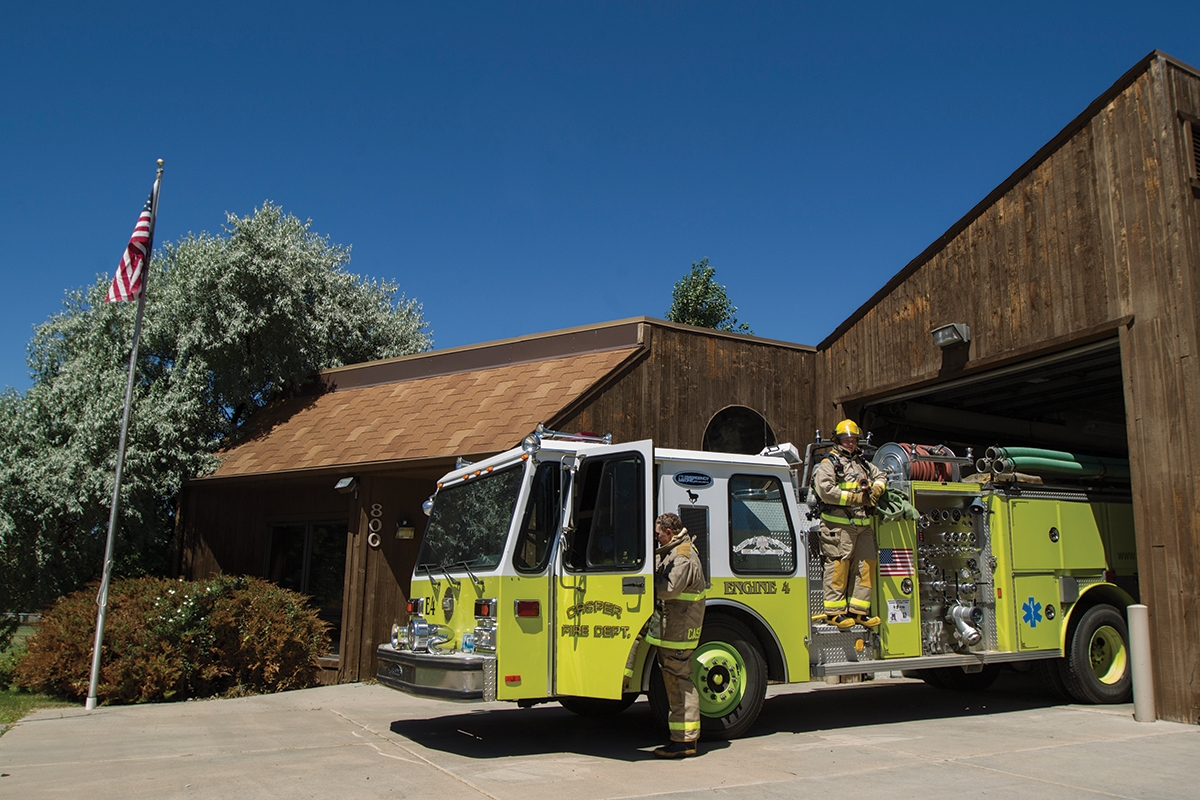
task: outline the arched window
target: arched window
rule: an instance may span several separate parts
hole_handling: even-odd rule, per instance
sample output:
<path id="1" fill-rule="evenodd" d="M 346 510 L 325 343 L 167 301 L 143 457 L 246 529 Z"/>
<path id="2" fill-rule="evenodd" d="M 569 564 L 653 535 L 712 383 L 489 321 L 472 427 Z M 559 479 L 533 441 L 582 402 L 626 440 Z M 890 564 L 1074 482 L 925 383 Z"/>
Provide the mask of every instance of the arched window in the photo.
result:
<path id="1" fill-rule="evenodd" d="M 706 427 L 702 446 L 705 451 L 745 454 L 757 454 L 764 448 L 777 443 L 775 435 L 763 416 L 752 409 L 742 406 L 729 406 L 716 413 Z"/>

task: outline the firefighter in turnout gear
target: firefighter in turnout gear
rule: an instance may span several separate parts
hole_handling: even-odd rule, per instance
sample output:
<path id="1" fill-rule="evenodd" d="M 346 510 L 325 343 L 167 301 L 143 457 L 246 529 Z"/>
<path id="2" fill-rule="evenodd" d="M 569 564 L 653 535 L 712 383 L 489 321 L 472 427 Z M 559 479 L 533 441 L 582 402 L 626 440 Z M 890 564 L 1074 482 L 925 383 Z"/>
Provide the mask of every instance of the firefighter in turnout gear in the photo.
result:
<path id="1" fill-rule="evenodd" d="M 813 485 L 821 504 L 819 540 L 824 561 L 824 609 L 812 619 L 846 629 L 859 624 L 872 629 L 880 624 L 880 618 L 870 614 L 873 577 L 877 561 L 876 545 L 871 525 L 871 508 L 885 493 L 887 486 L 886 475 L 858 452 L 859 426 L 849 419 L 837 423 L 833 438 L 837 444 L 817 465 L 813 474 Z"/>
<path id="2" fill-rule="evenodd" d="M 665 758 L 679 758 L 696 755 L 701 724 L 698 693 L 691 677 L 692 657 L 700 638 L 704 612 L 706 581 L 697 551 L 679 516 L 667 512 L 656 519 L 655 529 L 658 546 L 655 552 L 655 612 L 650 621 L 646 640 L 656 647 L 669 705 L 670 743 L 655 750 L 655 755 Z"/>

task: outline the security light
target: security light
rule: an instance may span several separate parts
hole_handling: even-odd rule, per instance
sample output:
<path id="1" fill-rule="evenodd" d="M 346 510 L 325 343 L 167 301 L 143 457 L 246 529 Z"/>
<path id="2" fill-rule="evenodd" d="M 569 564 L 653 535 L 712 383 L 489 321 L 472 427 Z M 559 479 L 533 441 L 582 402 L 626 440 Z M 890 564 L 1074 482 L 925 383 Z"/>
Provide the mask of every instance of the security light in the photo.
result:
<path id="1" fill-rule="evenodd" d="M 970 342 L 970 330 L 968 325 L 964 323 L 951 323 L 935 328 L 932 332 L 933 342 L 940 348 L 945 348 L 959 344 L 964 344 Z"/>
<path id="2" fill-rule="evenodd" d="M 357 483 L 356 477 L 352 476 L 339 479 L 335 484 L 335 489 L 339 492 L 344 494 L 352 492 L 356 489 Z"/>

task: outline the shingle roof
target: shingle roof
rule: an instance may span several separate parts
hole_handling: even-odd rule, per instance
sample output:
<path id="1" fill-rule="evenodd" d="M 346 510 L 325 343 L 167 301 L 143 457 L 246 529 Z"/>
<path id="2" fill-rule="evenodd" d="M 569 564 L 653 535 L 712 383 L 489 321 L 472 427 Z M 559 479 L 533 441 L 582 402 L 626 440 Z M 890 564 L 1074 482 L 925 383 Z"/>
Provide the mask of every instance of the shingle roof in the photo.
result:
<path id="1" fill-rule="evenodd" d="M 547 421 L 640 350 L 639 346 L 598 352 L 592 352 L 329 392 L 315 396 L 294 398 L 259 412 L 255 425 L 259 433 L 222 453 L 222 465 L 209 478 L 224 478 L 333 467 L 496 452 L 516 445 L 539 421 Z"/>

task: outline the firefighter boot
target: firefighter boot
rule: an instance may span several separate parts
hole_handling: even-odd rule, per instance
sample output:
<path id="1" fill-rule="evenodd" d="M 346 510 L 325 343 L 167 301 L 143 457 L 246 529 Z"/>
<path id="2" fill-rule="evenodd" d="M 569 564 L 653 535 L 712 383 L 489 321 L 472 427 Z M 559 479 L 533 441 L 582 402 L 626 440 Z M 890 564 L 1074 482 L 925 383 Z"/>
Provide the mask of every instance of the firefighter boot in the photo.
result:
<path id="1" fill-rule="evenodd" d="M 873 628 L 878 627 L 881 623 L 880 617 L 876 616 L 868 616 L 868 614 L 855 614 L 855 622 L 867 628 Z"/>
<path id="2" fill-rule="evenodd" d="M 684 758 L 697 755 L 697 749 L 696 742 L 671 741 L 669 744 L 658 748 L 653 751 L 654 755 L 658 757 L 671 759 Z"/>
<path id="3" fill-rule="evenodd" d="M 854 626 L 857 622 L 856 618 L 852 616 L 844 614 L 831 618 L 830 623 L 843 630 L 846 630 Z M 878 620 L 876 620 L 876 624 L 878 624 Z"/>

